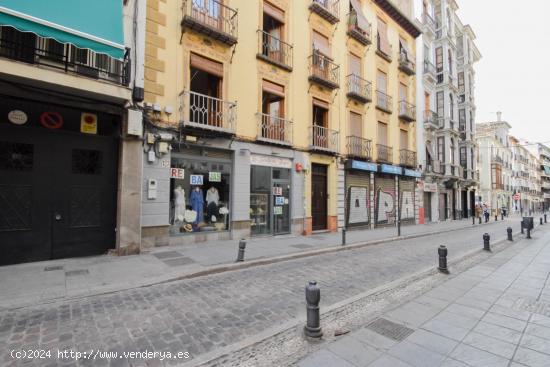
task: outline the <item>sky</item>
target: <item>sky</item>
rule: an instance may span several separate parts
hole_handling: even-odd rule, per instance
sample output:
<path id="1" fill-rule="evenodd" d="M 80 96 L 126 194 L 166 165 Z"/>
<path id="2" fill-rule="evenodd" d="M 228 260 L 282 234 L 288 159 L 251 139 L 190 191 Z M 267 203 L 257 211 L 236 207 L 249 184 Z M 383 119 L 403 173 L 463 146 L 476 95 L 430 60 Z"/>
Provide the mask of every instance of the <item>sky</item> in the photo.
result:
<path id="1" fill-rule="evenodd" d="M 550 0 L 456 0 L 459 7 L 458 15 L 464 25 L 469 23 L 477 37 L 476 44 L 482 55 L 482 59 L 475 65 L 476 77 L 475 95 L 477 108 L 476 123 L 496 120 L 496 111 L 502 111 L 502 119 L 512 125 L 511 135 L 533 142 L 550 142 L 550 22 L 548 18 L 550 11 Z"/>

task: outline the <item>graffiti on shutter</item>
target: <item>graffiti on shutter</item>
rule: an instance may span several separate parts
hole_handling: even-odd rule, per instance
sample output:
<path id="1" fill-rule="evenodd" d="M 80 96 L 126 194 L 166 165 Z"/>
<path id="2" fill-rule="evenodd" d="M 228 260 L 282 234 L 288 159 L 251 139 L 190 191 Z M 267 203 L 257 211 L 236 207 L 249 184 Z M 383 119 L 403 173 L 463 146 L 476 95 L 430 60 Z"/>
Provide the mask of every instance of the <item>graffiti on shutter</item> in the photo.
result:
<path id="1" fill-rule="evenodd" d="M 377 176 L 375 179 L 375 224 L 377 227 L 382 226 L 390 226 L 395 224 L 396 216 L 396 210 L 397 204 L 395 196 L 395 180 L 393 176 Z"/>
<path id="2" fill-rule="evenodd" d="M 415 207 L 414 203 L 415 195 L 415 184 L 414 180 L 401 179 L 400 184 L 400 206 L 401 222 L 415 222 Z"/>
<path id="3" fill-rule="evenodd" d="M 346 222 L 347 226 L 351 227 L 360 226 L 368 226 L 370 223 L 370 201 L 369 174 L 347 174 L 346 181 L 346 205 L 347 209 Z"/>

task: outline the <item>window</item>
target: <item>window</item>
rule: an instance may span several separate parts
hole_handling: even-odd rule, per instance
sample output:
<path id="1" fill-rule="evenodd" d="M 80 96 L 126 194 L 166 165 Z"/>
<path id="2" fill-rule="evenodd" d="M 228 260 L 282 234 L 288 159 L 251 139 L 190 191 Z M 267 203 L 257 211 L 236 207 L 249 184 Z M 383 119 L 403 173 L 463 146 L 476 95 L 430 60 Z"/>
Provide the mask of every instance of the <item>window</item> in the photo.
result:
<path id="1" fill-rule="evenodd" d="M 444 116 L 444 92 L 440 91 L 441 92 L 437 92 L 436 97 L 436 105 L 437 113 L 439 118 L 443 118 Z"/>
<path id="2" fill-rule="evenodd" d="M 452 76 L 453 70 L 453 62 L 452 53 L 450 49 L 448 51 L 448 64 L 449 72 Z"/>
<path id="3" fill-rule="evenodd" d="M 28 32 L 21 32 L 12 27 L 2 26 L 0 29 L 0 56 L 2 56 L 18 60 L 30 63 L 34 63 L 34 57 L 37 41 L 37 37 L 34 33 Z"/>
<path id="4" fill-rule="evenodd" d="M 459 93 L 465 93 L 465 85 L 464 72 L 459 72 L 458 75 L 458 83 Z"/>
<path id="5" fill-rule="evenodd" d="M 466 129 L 466 116 L 465 109 L 460 109 L 459 112 L 459 130 L 461 131 L 465 131 Z"/>
<path id="6" fill-rule="evenodd" d="M 362 130 L 362 116 L 359 114 L 352 112 L 350 112 L 350 117 L 349 124 L 350 122 L 349 135 L 351 136 L 358 137 L 362 138 L 363 135 Z"/>
<path id="7" fill-rule="evenodd" d="M 465 147 L 461 147 L 460 150 L 460 164 L 465 170 L 467 167 L 467 148 Z"/>
<path id="8" fill-rule="evenodd" d="M 387 89 L 387 74 L 380 70 L 378 70 L 377 75 L 377 90 L 383 93 L 386 93 Z"/>
<path id="9" fill-rule="evenodd" d="M 443 164 L 445 161 L 445 138 L 443 137 L 438 137 L 437 140 L 437 150 L 438 160 Z"/>
<path id="10" fill-rule="evenodd" d="M 267 2 L 264 2 L 263 7 L 263 13 L 262 54 L 271 59 L 283 63 L 287 63 L 285 52 L 287 51 L 282 48 L 281 41 L 283 41 L 285 36 L 284 33 L 284 25 L 285 15 L 283 11 Z"/>
<path id="11" fill-rule="evenodd" d="M 358 76 L 362 76 L 361 59 L 361 58 L 353 54 L 349 54 L 349 74 L 357 75 Z"/>
<path id="12" fill-rule="evenodd" d="M 285 113 L 284 105 L 285 95 L 284 87 L 266 80 L 262 80 L 262 124 L 261 129 L 262 137 L 273 140 L 286 141 L 285 136 L 290 133 L 286 129 L 284 117 Z"/>
<path id="13" fill-rule="evenodd" d="M 379 144 L 386 145 L 387 145 L 387 139 L 388 141 L 387 132 L 387 124 L 382 122 L 379 122 L 378 125 L 378 140 Z"/>
<path id="14" fill-rule="evenodd" d="M 408 131 L 406 130 L 400 130 L 400 148 L 403 149 L 408 149 Z"/>
<path id="15" fill-rule="evenodd" d="M 443 72 L 443 49 L 442 47 L 438 47 L 437 49 L 436 47 L 436 68 L 438 73 Z"/>
<path id="16" fill-rule="evenodd" d="M 190 122 L 220 127 L 223 127 L 224 105 L 217 100 L 222 98 L 223 65 L 219 63 L 195 54 L 191 54 L 191 59 L 190 68 L 191 74 L 190 89 L 191 93 L 190 98 Z"/>
<path id="17" fill-rule="evenodd" d="M 321 54 L 328 57 L 331 55 L 331 49 L 328 37 L 325 36 L 318 32 L 314 31 L 313 32 L 313 51 Z"/>
<path id="18" fill-rule="evenodd" d="M 450 163 L 454 165 L 455 163 L 455 152 L 456 148 L 454 139 L 451 139 L 450 154 Z"/>
<path id="19" fill-rule="evenodd" d="M 328 103 L 314 98 L 313 103 L 313 117 L 312 126 L 313 124 L 312 144 L 316 147 L 329 148 L 329 131 L 327 130 L 328 126 Z"/>
<path id="20" fill-rule="evenodd" d="M 454 119 L 454 100 L 452 94 L 449 94 L 450 106 L 450 116 L 452 122 Z"/>
<path id="21" fill-rule="evenodd" d="M 387 33 L 387 26 L 385 22 L 379 18 L 378 17 L 378 22 L 377 43 L 378 51 L 382 52 L 383 54 L 387 56 L 391 56 L 391 48 Z"/>

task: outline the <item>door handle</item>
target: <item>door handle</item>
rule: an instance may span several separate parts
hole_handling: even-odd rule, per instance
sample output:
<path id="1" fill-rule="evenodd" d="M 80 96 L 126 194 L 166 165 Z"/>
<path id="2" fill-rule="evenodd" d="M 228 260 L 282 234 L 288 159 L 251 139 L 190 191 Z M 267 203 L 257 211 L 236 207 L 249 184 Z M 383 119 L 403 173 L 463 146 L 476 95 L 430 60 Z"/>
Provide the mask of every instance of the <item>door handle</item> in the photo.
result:
<path id="1" fill-rule="evenodd" d="M 56 221 L 60 221 L 62 218 L 61 214 L 57 213 L 55 213 L 54 217 Z"/>

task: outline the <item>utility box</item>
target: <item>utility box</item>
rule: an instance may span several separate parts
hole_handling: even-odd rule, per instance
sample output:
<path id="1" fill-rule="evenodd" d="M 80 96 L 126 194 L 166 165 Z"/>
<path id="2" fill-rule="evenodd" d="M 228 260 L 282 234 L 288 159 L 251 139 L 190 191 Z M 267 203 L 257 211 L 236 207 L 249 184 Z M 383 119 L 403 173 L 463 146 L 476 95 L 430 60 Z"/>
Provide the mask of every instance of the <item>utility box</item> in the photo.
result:
<path id="1" fill-rule="evenodd" d="M 528 229 L 533 230 L 534 228 L 534 221 L 533 217 L 523 217 L 523 225 L 525 229 Z"/>

